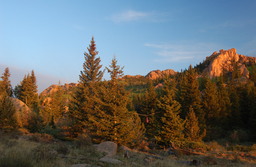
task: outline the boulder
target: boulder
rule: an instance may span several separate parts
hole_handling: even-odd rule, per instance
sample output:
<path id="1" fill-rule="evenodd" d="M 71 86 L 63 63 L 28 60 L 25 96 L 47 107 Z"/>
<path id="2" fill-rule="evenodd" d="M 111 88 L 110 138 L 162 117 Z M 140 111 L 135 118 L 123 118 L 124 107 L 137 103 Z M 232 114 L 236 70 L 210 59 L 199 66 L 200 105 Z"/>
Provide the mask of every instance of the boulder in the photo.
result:
<path id="1" fill-rule="evenodd" d="M 116 143 L 110 141 L 107 141 L 103 142 L 97 145 L 96 148 L 99 152 L 107 153 L 106 154 L 106 156 L 111 157 L 115 155 L 116 155 L 117 151 L 117 147 L 118 147 Z"/>
<path id="2" fill-rule="evenodd" d="M 100 159 L 101 163 L 102 162 L 113 164 L 121 164 L 122 162 L 122 161 L 109 157 L 106 156 Z"/>

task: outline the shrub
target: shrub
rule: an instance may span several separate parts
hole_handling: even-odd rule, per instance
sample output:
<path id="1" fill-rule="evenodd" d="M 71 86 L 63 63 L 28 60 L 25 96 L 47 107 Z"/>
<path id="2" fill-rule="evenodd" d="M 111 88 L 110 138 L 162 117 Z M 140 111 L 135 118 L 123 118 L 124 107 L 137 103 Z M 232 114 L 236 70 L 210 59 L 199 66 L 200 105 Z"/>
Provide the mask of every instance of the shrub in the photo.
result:
<path id="1" fill-rule="evenodd" d="M 185 143 L 184 141 L 181 147 L 181 148 L 186 149 L 191 149 L 197 151 L 204 151 L 208 149 L 207 145 L 205 143 L 201 142 L 187 141 Z"/>
<path id="2" fill-rule="evenodd" d="M 229 146 L 227 149 L 230 151 L 237 151 L 244 152 L 248 152 L 252 151 L 252 147 L 251 146 L 241 145 L 232 145 L 234 146 Z"/>
<path id="3" fill-rule="evenodd" d="M 55 160 L 57 157 L 57 151 L 56 151 L 49 145 L 43 144 L 45 145 L 41 145 L 32 150 L 32 155 L 35 161 L 48 161 Z"/>
<path id="4" fill-rule="evenodd" d="M 61 154 L 65 155 L 69 153 L 69 149 L 67 145 L 62 143 L 58 143 L 60 144 L 55 145 L 55 148 L 58 153 Z"/>
<path id="5" fill-rule="evenodd" d="M 51 135 L 43 133 L 44 134 L 39 133 L 35 133 L 31 135 L 29 139 L 32 141 L 38 142 L 42 142 L 47 143 L 53 142 L 54 139 Z"/>
<path id="6" fill-rule="evenodd" d="M 236 130 L 234 130 L 230 133 L 229 138 L 230 141 L 234 143 L 245 142 L 243 141 L 248 141 L 249 137 L 248 132 L 244 130 L 240 129 Z"/>
<path id="7" fill-rule="evenodd" d="M 86 146 L 88 146 L 92 145 L 92 141 L 90 136 L 85 133 L 81 134 L 80 133 L 74 142 L 75 146 L 78 148 Z"/>
<path id="8" fill-rule="evenodd" d="M 210 142 L 206 145 L 208 145 L 208 150 L 213 151 L 225 151 L 225 148 L 217 142 L 215 141 L 211 141 L 213 142 Z"/>

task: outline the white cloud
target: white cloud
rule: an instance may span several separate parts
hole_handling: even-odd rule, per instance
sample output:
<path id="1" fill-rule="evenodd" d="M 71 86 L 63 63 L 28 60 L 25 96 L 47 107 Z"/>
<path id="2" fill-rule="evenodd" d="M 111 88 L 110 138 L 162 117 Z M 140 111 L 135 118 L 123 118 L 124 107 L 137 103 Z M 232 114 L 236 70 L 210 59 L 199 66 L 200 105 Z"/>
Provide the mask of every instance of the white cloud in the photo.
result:
<path id="1" fill-rule="evenodd" d="M 131 10 L 127 10 L 127 11 L 122 12 L 112 16 L 111 19 L 112 21 L 117 22 L 128 22 L 140 20 L 146 19 L 153 15 L 152 13 L 147 12 L 143 12 Z"/>
<path id="2" fill-rule="evenodd" d="M 173 62 L 180 62 L 197 59 L 202 60 L 207 56 L 208 56 L 213 52 L 219 49 L 215 44 L 204 43 L 184 42 L 186 43 L 178 44 L 172 44 L 168 43 L 160 44 L 147 43 L 143 45 L 157 50 L 154 52 L 157 56 L 155 60 L 157 62 L 166 62 L 164 63 Z"/>

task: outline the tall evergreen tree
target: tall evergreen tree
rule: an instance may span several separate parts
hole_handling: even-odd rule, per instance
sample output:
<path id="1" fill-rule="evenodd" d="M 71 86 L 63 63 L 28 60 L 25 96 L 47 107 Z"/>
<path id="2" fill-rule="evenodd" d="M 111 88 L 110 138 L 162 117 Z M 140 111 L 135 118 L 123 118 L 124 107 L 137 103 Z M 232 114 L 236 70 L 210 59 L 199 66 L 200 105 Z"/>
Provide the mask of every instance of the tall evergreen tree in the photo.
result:
<path id="1" fill-rule="evenodd" d="M 197 72 L 193 69 L 191 65 L 190 65 L 189 69 L 182 74 L 179 80 L 178 93 L 178 98 L 181 105 L 181 116 L 184 120 L 189 110 L 190 106 L 191 107 L 193 108 L 196 115 L 198 117 L 199 123 L 200 128 L 203 129 L 205 128 L 205 114 L 202 109 L 201 93 L 199 89 L 199 83 L 197 78 L 198 76 Z"/>
<path id="2" fill-rule="evenodd" d="M 206 81 L 205 86 L 205 88 L 203 92 L 203 98 L 202 102 L 203 106 L 203 109 L 206 115 L 206 119 L 207 125 L 212 125 L 216 124 L 220 116 L 220 111 L 221 109 L 219 104 L 218 95 L 217 87 L 215 83 L 213 82 L 208 78 Z"/>
<path id="3" fill-rule="evenodd" d="M 80 83 L 87 84 L 91 82 L 96 82 L 101 81 L 101 80 L 103 76 L 103 71 L 101 71 L 102 66 L 100 63 L 101 61 L 99 57 L 95 57 L 97 56 L 99 52 L 97 51 L 96 50 L 96 45 L 94 39 L 94 37 L 92 37 L 91 43 L 87 49 L 88 50 L 88 54 L 86 51 L 84 54 L 85 61 L 83 64 L 83 71 L 81 71 L 80 78 Z"/>
<path id="4" fill-rule="evenodd" d="M 79 82 L 77 87 L 73 95 L 72 96 L 70 107 L 70 113 L 69 115 L 73 122 L 73 129 L 72 127 L 73 132 L 72 132 L 74 136 L 81 132 L 88 126 L 89 126 L 88 121 L 88 114 L 92 114 L 96 112 L 97 105 L 96 102 L 100 100 L 98 99 L 99 81 L 102 81 L 101 80 L 103 76 L 103 72 L 101 69 L 102 65 L 99 63 L 101 62 L 100 57 L 95 57 L 98 55 L 98 51 L 96 50 L 96 46 L 93 36 L 91 42 L 91 43 L 87 49 L 89 53 L 85 52 L 84 55 L 85 61 L 83 64 L 83 70 L 82 70 L 80 75 L 79 76 Z"/>
<path id="5" fill-rule="evenodd" d="M 140 142 L 143 136 L 144 129 L 142 123 L 141 125 L 140 119 L 137 113 L 133 111 L 129 111 L 126 107 L 129 101 L 129 97 L 122 84 L 118 83 L 117 79 L 123 75 L 123 68 L 117 65 L 117 60 L 114 58 L 109 68 L 107 69 L 111 77 L 111 81 L 102 83 L 101 89 L 99 94 L 100 99 L 98 99 L 97 103 L 97 111 L 92 114 L 88 112 L 88 116 L 89 124 L 90 134 L 100 141 L 101 140 L 108 140 L 116 142 L 116 143 L 128 145 L 137 144 Z"/>
<path id="6" fill-rule="evenodd" d="M 186 117 L 185 124 L 185 131 L 184 129 L 185 137 L 190 141 L 202 141 L 202 140 L 205 136 L 206 135 L 206 131 L 205 128 L 202 132 L 200 129 L 198 119 L 196 116 L 194 111 L 193 110 L 192 105 L 189 109 L 189 111 Z"/>
<path id="7" fill-rule="evenodd" d="M 16 110 L 12 100 L 6 93 L 0 95 L 0 129 L 13 129 L 17 127 L 17 121 L 15 115 Z"/>
<path id="8" fill-rule="evenodd" d="M 44 123 L 47 124 L 51 123 L 51 122 L 55 124 L 59 121 L 59 119 L 63 117 L 63 116 L 66 111 L 66 100 L 63 96 L 63 89 L 60 87 L 59 86 L 56 92 L 55 92 L 45 99 L 44 98 L 42 110 L 40 112 L 44 120 Z"/>
<path id="9" fill-rule="evenodd" d="M 146 130 L 146 135 L 150 140 L 155 138 L 159 129 L 159 123 L 160 119 L 159 114 L 158 116 L 156 112 L 157 102 L 157 94 L 153 85 L 153 81 L 149 79 L 148 83 L 148 87 L 143 97 L 142 96 L 143 101 L 141 110 L 139 113 L 141 117 L 141 119 L 145 126 Z"/>
<path id="10" fill-rule="evenodd" d="M 256 102 L 255 104 L 256 98 L 256 87 L 255 85 L 250 93 L 249 98 L 250 96 L 249 101 L 249 105 L 248 107 L 250 116 L 249 119 L 249 128 L 251 132 L 251 134 L 253 141 L 256 141 L 256 133 L 255 135 L 256 127 Z"/>
<path id="11" fill-rule="evenodd" d="M 0 92 L 4 92 L 5 93 L 10 97 L 12 96 L 13 92 L 12 93 L 12 88 L 10 80 L 9 81 L 10 75 L 9 68 L 5 68 L 5 70 L 2 76 L 1 75 L 2 81 L 0 81 Z"/>
<path id="12" fill-rule="evenodd" d="M 218 95 L 220 110 L 220 119 L 218 125 L 222 126 L 222 128 L 226 129 L 226 130 L 230 128 L 229 121 L 229 119 L 231 115 L 231 104 L 232 106 L 230 99 L 228 90 L 227 85 L 226 87 L 224 83 L 220 83 L 220 84 L 218 88 Z"/>
<path id="13" fill-rule="evenodd" d="M 181 105 L 175 99 L 175 86 L 174 81 L 170 81 L 170 80 L 171 79 L 166 77 L 164 81 L 164 86 L 162 92 L 163 96 L 158 99 L 157 104 L 157 108 L 158 108 L 157 112 L 158 112 L 162 115 L 161 120 L 161 126 L 157 136 L 156 137 L 157 140 L 165 145 L 169 146 L 170 144 L 179 142 L 183 140 L 184 138 L 183 129 L 184 131 L 184 120 L 180 118 L 180 109 Z"/>
<path id="14" fill-rule="evenodd" d="M 6 67 L 5 71 L 2 76 L 2 81 L 0 81 L 0 129 L 12 129 L 17 127 L 17 121 L 15 115 L 16 109 L 11 98 L 12 94 L 12 91 L 11 84 L 9 79 L 10 75 L 8 67 L 7 69 Z"/>
<path id="15" fill-rule="evenodd" d="M 17 85 L 15 89 L 15 96 L 26 104 L 34 111 L 39 112 L 39 100 L 37 87 L 36 82 L 36 78 L 33 70 L 31 73 L 32 74 L 25 75 L 23 79 L 20 84 L 21 85 Z"/>

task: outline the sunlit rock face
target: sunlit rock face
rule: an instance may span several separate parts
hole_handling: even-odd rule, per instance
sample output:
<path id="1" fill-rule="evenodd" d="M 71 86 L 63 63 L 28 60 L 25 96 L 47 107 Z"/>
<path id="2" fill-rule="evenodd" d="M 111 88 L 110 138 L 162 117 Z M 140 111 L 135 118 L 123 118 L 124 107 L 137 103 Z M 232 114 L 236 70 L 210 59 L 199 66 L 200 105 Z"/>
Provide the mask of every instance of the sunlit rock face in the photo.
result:
<path id="1" fill-rule="evenodd" d="M 163 77 L 167 75 L 169 76 L 170 75 L 174 75 L 177 73 L 175 71 L 171 69 L 166 69 L 168 70 L 162 70 L 164 71 L 159 70 L 155 70 L 150 72 L 146 75 L 146 78 L 154 80 L 155 79 L 157 79 Z"/>
<path id="2" fill-rule="evenodd" d="M 256 59 L 255 57 L 251 57 L 238 54 L 236 51 L 237 50 L 233 48 L 228 50 L 223 50 L 223 49 L 218 52 L 215 52 L 210 56 L 206 58 L 205 62 L 210 61 L 210 63 L 203 71 L 203 73 L 208 75 L 211 77 L 217 77 L 221 75 L 223 71 L 228 71 L 232 72 L 233 70 L 232 63 L 236 62 L 242 75 L 243 76 L 247 78 L 249 77 L 249 72 L 247 68 L 246 69 L 246 65 L 254 64 L 256 63 Z"/>

